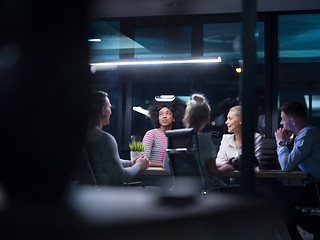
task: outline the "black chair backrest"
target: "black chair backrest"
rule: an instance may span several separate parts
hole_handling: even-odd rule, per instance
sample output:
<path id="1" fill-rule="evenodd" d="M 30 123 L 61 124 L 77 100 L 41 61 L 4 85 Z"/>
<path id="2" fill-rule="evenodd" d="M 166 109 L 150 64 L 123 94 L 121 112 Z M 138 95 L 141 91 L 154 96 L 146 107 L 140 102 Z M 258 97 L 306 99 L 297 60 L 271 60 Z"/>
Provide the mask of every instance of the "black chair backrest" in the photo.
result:
<path id="1" fill-rule="evenodd" d="M 83 151 L 82 169 L 81 174 L 79 179 L 80 179 L 79 183 L 82 184 L 92 184 L 97 186 L 102 184 L 99 182 L 99 178 L 97 178 L 93 167 L 92 166 L 92 160 L 90 160 L 89 152 L 87 147 L 85 147 Z M 124 181 L 123 186 L 135 187 L 137 186 L 141 187 L 145 187 L 144 183 L 136 181 L 137 182 L 125 182 Z"/>
<path id="2" fill-rule="evenodd" d="M 86 148 L 87 147 L 83 147 L 83 150 L 79 158 L 76 166 L 71 176 L 71 180 L 76 181 L 80 184 L 89 185 L 97 185 L 96 179 L 91 164 L 89 160 L 88 154 Z"/>
<path id="3" fill-rule="evenodd" d="M 276 147 L 276 142 L 275 138 L 262 138 L 262 152 L 259 167 L 260 169 L 265 170 L 280 169 L 280 165 L 279 164 L 276 150 L 277 146 Z"/>
<path id="4" fill-rule="evenodd" d="M 198 145 L 198 141 L 197 134 L 193 128 L 184 128 L 186 129 L 167 130 L 166 133 L 168 144 L 166 151 L 168 155 L 169 159 L 169 163 L 171 170 L 173 178 L 182 177 L 192 177 L 197 183 L 202 190 L 204 189 L 204 182 L 199 161 Z"/>

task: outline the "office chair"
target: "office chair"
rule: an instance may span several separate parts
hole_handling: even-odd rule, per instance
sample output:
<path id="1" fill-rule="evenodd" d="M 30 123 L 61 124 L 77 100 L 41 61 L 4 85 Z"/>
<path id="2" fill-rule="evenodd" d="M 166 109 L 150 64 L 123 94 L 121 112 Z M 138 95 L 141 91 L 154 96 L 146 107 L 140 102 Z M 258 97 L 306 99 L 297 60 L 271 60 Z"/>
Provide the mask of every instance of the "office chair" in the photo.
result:
<path id="1" fill-rule="evenodd" d="M 276 169 L 281 170 L 280 165 L 278 161 L 278 158 L 276 150 L 277 146 L 276 147 L 276 142 L 275 138 L 262 138 L 262 152 L 260 161 L 259 165 L 259 169 L 264 170 L 271 170 Z"/>
<path id="2" fill-rule="evenodd" d="M 312 205 L 306 206 L 298 206 L 300 205 L 295 206 L 295 209 L 297 214 L 300 221 L 300 225 L 298 224 L 302 229 L 306 230 L 314 235 L 314 240 L 320 240 L 320 205 L 320 184 L 317 182 L 312 182 L 308 184 L 310 184 L 310 188 L 314 190 L 315 201 Z"/>
<path id="3" fill-rule="evenodd" d="M 93 185 L 97 186 L 96 178 L 90 162 L 86 147 L 83 147 L 82 152 L 80 155 L 72 174 L 70 178 L 71 182 L 74 182 L 81 185 Z"/>
<path id="4" fill-rule="evenodd" d="M 172 173 L 173 179 L 173 185 L 171 190 L 174 192 L 188 191 L 190 193 L 198 193 L 205 194 L 205 185 L 203 176 L 199 161 L 198 142 L 197 134 L 193 128 L 187 128 L 183 129 L 170 130 L 166 131 L 165 135 L 166 133 L 168 143 L 166 151 L 168 155 L 169 159 L 169 165 Z"/>
<path id="5" fill-rule="evenodd" d="M 80 185 L 93 185 L 97 187 L 98 189 L 99 183 L 97 180 L 96 175 L 92 166 L 90 159 L 90 155 L 86 146 L 83 149 L 80 159 L 79 163 L 71 179 L 72 181 L 76 181 Z M 125 182 L 124 181 L 123 186 L 132 187 L 145 187 L 145 184 L 141 182 L 137 181 L 133 182 Z"/>

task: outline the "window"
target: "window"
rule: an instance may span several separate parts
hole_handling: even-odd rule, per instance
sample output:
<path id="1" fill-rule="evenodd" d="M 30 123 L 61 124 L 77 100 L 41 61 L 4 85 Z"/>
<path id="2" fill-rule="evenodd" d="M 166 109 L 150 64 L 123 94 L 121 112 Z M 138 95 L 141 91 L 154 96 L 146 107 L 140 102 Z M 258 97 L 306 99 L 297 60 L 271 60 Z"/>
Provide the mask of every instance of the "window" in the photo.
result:
<path id="1" fill-rule="evenodd" d="M 279 105 L 284 102 L 288 101 L 295 100 L 305 103 L 308 108 L 308 121 L 316 126 L 320 126 L 319 93 L 319 75 L 318 70 L 320 67 L 320 42 L 315 40 L 320 37 L 320 14 L 298 14 L 294 15 L 280 15 L 279 18 Z"/>
<path id="2" fill-rule="evenodd" d="M 119 145 L 119 150 L 124 154 L 129 151 L 128 144 L 131 136 L 142 138 L 146 131 L 153 128 L 150 119 L 142 112 L 147 109 L 154 96 L 165 94 L 175 95 L 179 99 L 186 102 L 191 94 L 197 92 L 203 93 L 208 99 L 212 109 L 212 114 L 210 123 L 204 131 L 210 131 L 220 136 L 226 132 L 225 117 L 229 108 L 240 103 L 240 74 L 236 72 L 239 62 L 242 58 L 241 53 L 241 23 L 202 23 L 192 24 L 188 21 L 172 22 L 162 25 L 162 18 L 142 18 L 133 23 L 126 19 L 126 31 L 130 33 L 130 37 L 120 33 L 121 22 L 93 22 L 94 29 L 98 30 L 92 37 L 106 40 L 91 43 L 91 62 L 98 61 L 105 61 L 109 59 L 117 59 L 127 53 L 126 57 L 141 59 L 191 57 L 192 49 L 201 47 L 200 51 L 205 57 L 214 56 L 221 56 L 222 63 L 196 64 L 155 65 L 135 66 L 119 66 L 112 69 L 96 72 L 91 84 L 93 89 L 101 89 L 108 92 L 113 106 L 110 124 L 105 129 L 116 137 Z M 256 37 L 257 43 L 257 57 L 260 65 L 264 65 L 264 23 L 260 21 L 257 25 Z M 264 112 L 263 106 L 264 96 L 264 71 L 258 70 L 257 83 L 260 87 L 261 94 L 257 94 L 262 100 L 257 101 L 262 113 Z M 113 38 L 114 42 L 110 47 L 103 44 Z M 124 155 L 123 158 L 129 157 Z"/>
<path id="3" fill-rule="evenodd" d="M 204 36 L 203 40 L 204 44 L 204 56 L 220 56 L 224 62 L 233 63 L 238 63 L 238 61 L 242 59 L 241 40 L 241 23 L 216 23 L 212 24 L 204 24 Z M 256 31 L 255 35 L 256 39 L 257 59 L 258 62 L 264 62 L 264 22 L 258 22 Z"/>
<path id="4" fill-rule="evenodd" d="M 320 58 L 320 41 L 315 40 L 320 38 L 320 14 L 302 14 L 298 15 L 279 15 L 279 62 L 295 62 L 314 61 L 319 62 Z"/>
<path id="5" fill-rule="evenodd" d="M 120 33 L 119 29 L 120 27 L 120 21 L 99 21 L 97 22 L 92 22 L 90 25 L 90 29 L 92 33 L 88 39 L 89 43 L 90 53 L 90 62 L 102 62 L 106 60 L 113 59 L 119 59 L 119 49 L 125 49 L 130 47 L 135 44 L 131 39 Z"/>
<path id="6" fill-rule="evenodd" d="M 158 28 L 154 27 L 144 28 L 137 28 L 135 32 L 135 40 L 138 44 L 140 46 L 134 49 L 134 58 L 161 58 L 184 57 L 191 57 L 191 27 L 181 27 L 162 27 Z"/>

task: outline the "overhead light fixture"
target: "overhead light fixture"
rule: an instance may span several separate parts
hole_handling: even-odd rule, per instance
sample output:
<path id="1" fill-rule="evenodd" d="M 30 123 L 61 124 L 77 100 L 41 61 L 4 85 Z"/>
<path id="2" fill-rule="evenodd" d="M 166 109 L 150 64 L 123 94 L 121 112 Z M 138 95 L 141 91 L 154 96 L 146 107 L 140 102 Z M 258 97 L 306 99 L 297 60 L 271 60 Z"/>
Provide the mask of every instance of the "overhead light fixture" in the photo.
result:
<path id="1" fill-rule="evenodd" d="M 89 42 L 101 42 L 101 39 L 88 39 Z"/>
<path id="2" fill-rule="evenodd" d="M 170 102 L 174 101 L 175 97 L 175 95 L 159 95 L 161 96 L 156 96 L 155 99 L 157 102 Z"/>
<path id="3" fill-rule="evenodd" d="M 146 116 L 149 116 L 149 114 L 148 110 L 141 108 L 143 107 L 138 106 L 134 106 L 133 109 L 133 110 Z"/>
<path id="4" fill-rule="evenodd" d="M 127 60 L 114 60 L 106 62 L 102 62 L 90 63 L 91 67 L 91 71 L 94 72 L 97 70 L 102 70 L 113 69 L 119 66 L 141 65 L 158 65 L 179 64 L 201 64 L 220 63 L 222 60 L 220 56 L 219 57 L 213 58 L 212 57 L 208 58 L 194 58 L 172 59 L 164 59 L 158 60 L 160 59 L 144 60 L 139 59 Z"/>
<path id="5" fill-rule="evenodd" d="M 218 63 L 222 61 L 220 56 L 216 58 L 193 58 L 175 59 L 171 59 L 151 60 L 142 60 L 138 59 L 128 60 L 117 60 L 106 62 L 104 62 L 90 63 L 91 66 L 113 66 L 134 65 L 144 65 L 165 64 L 182 64 L 187 63 L 185 64 L 192 63 Z"/>

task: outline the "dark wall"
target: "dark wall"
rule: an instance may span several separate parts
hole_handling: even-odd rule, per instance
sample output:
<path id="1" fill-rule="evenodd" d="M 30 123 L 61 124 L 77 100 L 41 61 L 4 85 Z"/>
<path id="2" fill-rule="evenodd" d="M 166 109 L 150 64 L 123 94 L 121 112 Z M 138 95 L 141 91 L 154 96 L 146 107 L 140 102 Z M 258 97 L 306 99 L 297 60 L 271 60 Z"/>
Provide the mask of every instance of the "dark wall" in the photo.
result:
<path id="1" fill-rule="evenodd" d="M 87 4 L 86 0 L 74 1 L 52 1 L 48 3 L 39 0 L 27 1 L 20 0 L 14 1 L 1 1 L 0 8 L 0 51 L 1 131 L 1 155 L 0 178 L 5 188 L 12 198 L 59 197 L 64 190 L 66 181 L 71 170 L 79 154 L 85 134 L 88 81 L 89 77 L 88 73 L 87 24 Z"/>

